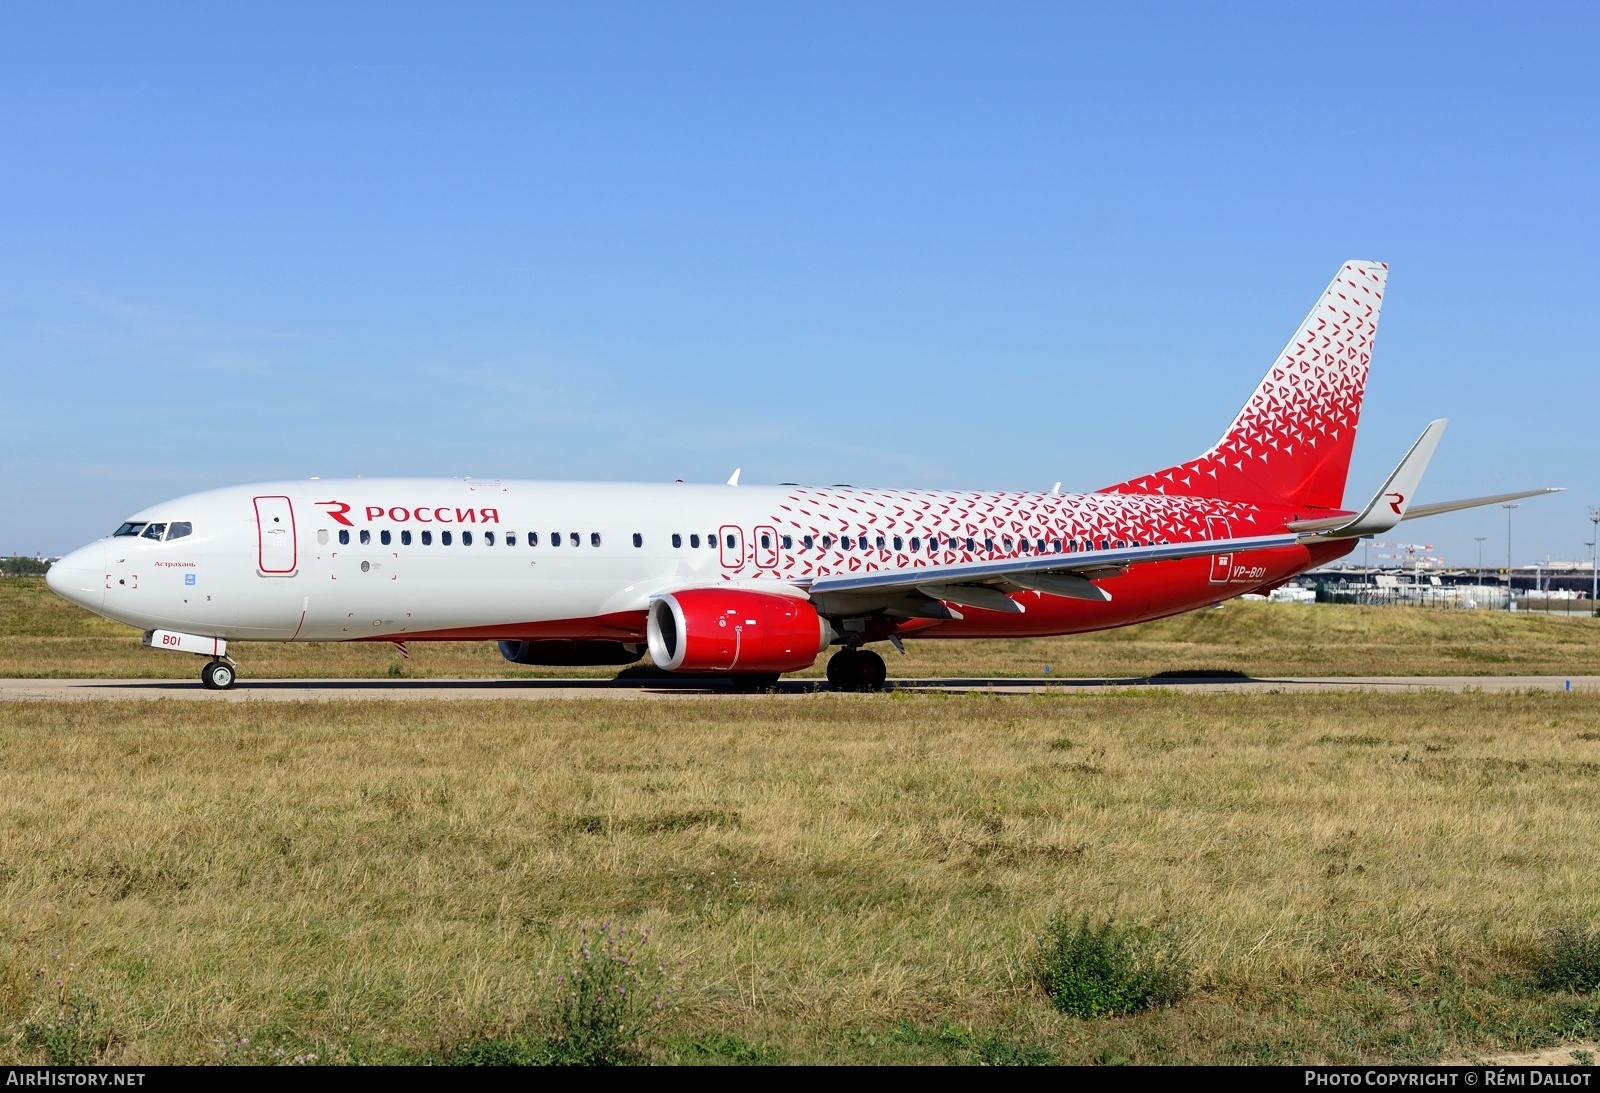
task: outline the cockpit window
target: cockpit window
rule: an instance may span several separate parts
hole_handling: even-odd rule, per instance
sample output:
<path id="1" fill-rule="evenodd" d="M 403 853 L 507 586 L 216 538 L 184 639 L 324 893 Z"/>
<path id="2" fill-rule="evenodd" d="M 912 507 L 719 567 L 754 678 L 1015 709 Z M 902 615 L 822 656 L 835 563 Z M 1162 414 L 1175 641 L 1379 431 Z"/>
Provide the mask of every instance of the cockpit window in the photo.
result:
<path id="1" fill-rule="evenodd" d="M 125 522 L 114 532 L 114 536 L 138 536 L 144 529 L 147 526 L 145 522 Z"/>
<path id="2" fill-rule="evenodd" d="M 152 523 L 147 526 L 141 537 L 158 541 L 162 540 L 167 526 L 165 523 Z"/>
<path id="3" fill-rule="evenodd" d="M 192 522 L 174 522 L 169 524 L 166 538 L 168 542 L 192 534 Z"/>

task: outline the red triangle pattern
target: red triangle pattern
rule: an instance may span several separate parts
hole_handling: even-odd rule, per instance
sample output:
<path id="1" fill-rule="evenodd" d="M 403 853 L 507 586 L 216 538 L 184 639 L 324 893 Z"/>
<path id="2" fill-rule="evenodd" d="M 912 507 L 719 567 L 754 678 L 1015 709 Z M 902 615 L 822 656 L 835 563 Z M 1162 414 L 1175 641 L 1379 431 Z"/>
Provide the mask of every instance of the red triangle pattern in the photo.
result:
<path id="1" fill-rule="evenodd" d="M 1197 459 L 1107 488 L 1120 493 L 1197 495 L 1238 498 L 1333 509 L 1340 504 L 1364 394 L 1388 267 L 1380 263 L 1347 263 L 1218 443 Z"/>

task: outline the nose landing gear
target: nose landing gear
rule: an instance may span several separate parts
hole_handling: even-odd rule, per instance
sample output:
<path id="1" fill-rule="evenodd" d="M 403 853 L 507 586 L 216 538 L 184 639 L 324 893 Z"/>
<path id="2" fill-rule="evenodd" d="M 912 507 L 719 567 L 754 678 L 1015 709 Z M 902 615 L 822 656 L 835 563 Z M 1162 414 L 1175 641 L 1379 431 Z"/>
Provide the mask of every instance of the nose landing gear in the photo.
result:
<path id="1" fill-rule="evenodd" d="M 843 691 L 876 691 L 881 689 L 886 679 L 886 666 L 881 656 L 871 650 L 847 647 L 836 654 L 829 660 L 826 670 L 828 682 L 833 689 Z"/>
<path id="2" fill-rule="evenodd" d="M 237 679 L 234 667 L 226 661 L 218 659 L 208 662 L 201 671 L 201 680 L 206 689 L 219 690 L 225 690 L 231 688 Z"/>

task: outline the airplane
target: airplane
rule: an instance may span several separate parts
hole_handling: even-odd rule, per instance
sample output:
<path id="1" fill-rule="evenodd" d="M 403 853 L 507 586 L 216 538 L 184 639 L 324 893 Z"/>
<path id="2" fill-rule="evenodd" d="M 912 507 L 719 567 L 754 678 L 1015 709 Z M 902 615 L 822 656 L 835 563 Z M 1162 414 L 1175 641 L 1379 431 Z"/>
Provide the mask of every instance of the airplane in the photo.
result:
<path id="1" fill-rule="evenodd" d="M 1386 263 L 1349 261 L 1336 276 L 1215 446 L 1194 459 L 1085 494 L 802 486 L 711 485 L 400 478 L 282 481 L 206 491 L 160 503 L 131 516 L 110 535 L 62 557 L 46 574 L 50 589 L 91 611 L 142 630 L 148 647 L 201 655 L 206 688 L 229 689 L 238 675 L 229 647 L 244 642 L 376 642 L 495 641 L 506 660 L 523 665 L 628 665 L 648 655 L 659 669 L 762 686 L 811 665 L 832 646 L 826 677 L 834 690 L 877 690 L 887 680 L 884 659 L 868 645 L 912 639 L 1009 638 L 1074 634 L 1143 622 L 1270 590 L 1408 519 L 1554 492 L 1548 488 L 1420 506 L 1412 499 L 1447 422 L 1433 421 L 1365 506 L 1346 510 L 1343 497 L 1388 271 Z"/>

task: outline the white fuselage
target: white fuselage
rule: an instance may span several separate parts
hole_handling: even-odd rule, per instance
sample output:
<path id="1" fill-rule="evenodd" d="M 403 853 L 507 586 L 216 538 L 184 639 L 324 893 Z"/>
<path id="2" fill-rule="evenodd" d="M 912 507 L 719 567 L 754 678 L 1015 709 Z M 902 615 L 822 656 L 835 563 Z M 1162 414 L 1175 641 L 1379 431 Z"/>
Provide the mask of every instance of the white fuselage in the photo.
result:
<path id="1" fill-rule="evenodd" d="M 358 479 L 266 483 L 199 493 L 156 505 L 129 519 L 143 531 L 109 537 L 67 555 L 51 570 L 51 587 L 93 611 L 144 630 L 172 630 L 235 641 L 477 639 L 551 636 L 639 641 L 649 600 L 664 590 L 720 583 L 803 596 L 795 581 L 824 574 L 1086 549 L 1094 542 L 1222 537 L 1218 520 L 1248 531 L 1256 508 L 1193 498 L 773 487 L 409 479 Z M 180 538 L 152 537 L 151 526 L 183 523 L 191 529 Z"/>

